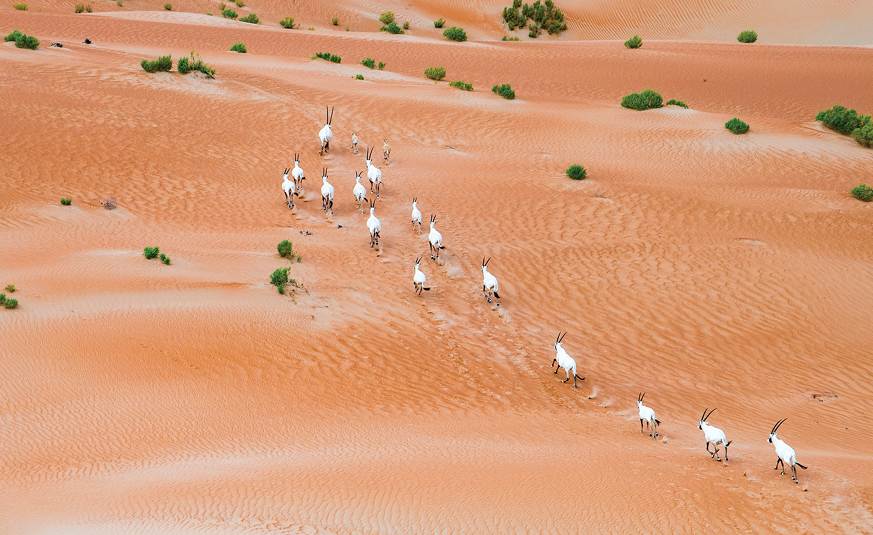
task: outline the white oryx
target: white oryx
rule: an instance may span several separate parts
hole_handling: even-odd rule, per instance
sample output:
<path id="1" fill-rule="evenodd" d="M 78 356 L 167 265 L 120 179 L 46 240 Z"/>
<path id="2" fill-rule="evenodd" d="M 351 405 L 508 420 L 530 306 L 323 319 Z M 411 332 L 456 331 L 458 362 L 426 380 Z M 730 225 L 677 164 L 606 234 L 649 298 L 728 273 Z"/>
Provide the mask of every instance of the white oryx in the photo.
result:
<path id="1" fill-rule="evenodd" d="M 370 208 L 370 216 L 366 222 L 370 235 L 371 250 L 377 247 L 381 250 L 381 246 L 379 245 L 379 241 L 381 228 L 381 224 L 378 218 L 374 214 L 376 200 L 369 200 Z"/>
<path id="2" fill-rule="evenodd" d="M 327 168 L 323 168 L 323 184 L 321 190 L 323 210 L 327 210 L 328 214 L 332 214 L 332 210 L 334 194 L 334 188 L 328 181 L 328 175 Z"/>
<path id="3" fill-rule="evenodd" d="M 576 372 L 576 361 L 562 348 L 562 342 L 567 333 L 561 334 L 559 330 L 559 334 L 554 345 L 556 351 L 556 355 L 553 360 L 551 367 L 554 367 L 557 362 L 558 367 L 553 371 L 556 375 L 562 367 L 565 371 L 568 377 L 562 382 L 566 383 L 570 380 L 571 372 L 574 379 L 574 388 L 577 388 L 577 380 L 584 380 L 584 377 L 579 377 Z"/>
<path id="4" fill-rule="evenodd" d="M 289 208 L 293 210 L 295 206 L 293 200 L 293 196 L 298 195 L 295 187 L 295 183 L 293 180 L 289 180 L 289 176 L 290 168 L 285 168 L 283 175 L 283 181 L 282 188 L 284 192 L 286 200 L 286 204 Z"/>
<path id="5" fill-rule="evenodd" d="M 325 152 L 329 151 L 329 144 L 332 138 L 332 127 L 331 127 L 333 112 L 332 108 L 328 109 L 326 106 L 326 123 L 319 133 L 319 137 L 321 144 L 321 150 L 319 155 L 323 156 Z"/>
<path id="6" fill-rule="evenodd" d="M 413 280 L 415 293 L 418 295 L 421 295 L 422 290 L 428 291 L 431 289 L 428 287 L 423 287 L 423 285 L 426 281 L 426 275 L 420 271 L 421 257 L 418 257 L 415 262 L 414 267 L 414 273 Z"/>
<path id="7" fill-rule="evenodd" d="M 705 408 L 701 417 L 698 428 L 702 430 L 705 434 L 706 450 L 715 460 L 720 461 L 718 454 L 718 445 L 721 444 L 724 446 L 725 454 L 725 464 L 728 460 L 728 447 L 732 441 L 727 441 L 725 433 L 720 429 L 706 422 L 709 416 L 716 410 L 715 408 L 707 414 L 708 408 Z M 712 443 L 714 451 L 710 452 L 709 447 Z"/>
<path id="8" fill-rule="evenodd" d="M 782 419 L 774 425 L 769 435 L 768 442 L 773 444 L 778 457 L 776 465 L 773 470 L 778 469 L 780 464 L 782 464 L 782 475 L 785 475 L 785 464 L 787 462 L 792 471 L 792 480 L 796 483 L 800 483 L 797 478 L 796 467 L 799 467 L 805 470 L 807 467 L 801 464 L 796 461 L 796 452 L 776 435 L 779 428 L 786 419 Z"/>
<path id="9" fill-rule="evenodd" d="M 488 264 L 490 261 L 490 257 L 486 260 L 484 256 L 483 258 L 481 270 L 483 274 L 483 291 L 489 304 L 492 302 L 492 294 L 495 299 L 499 299 L 498 290 L 498 281 L 493 275 L 488 272 Z M 500 306 L 498 302 L 496 306 Z"/>
<path id="10" fill-rule="evenodd" d="M 416 233 L 420 235 L 421 230 L 422 214 L 417 207 L 417 197 L 414 197 L 412 203 L 412 211 L 411 220 L 413 228 L 416 232 Z"/>
<path id="11" fill-rule="evenodd" d="M 353 194 L 355 198 L 357 206 L 361 213 L 364 214 L 363 203 L 367 201 L 366 194 L 366 189 L 361 183 L 361 178 L 362 172 L 355 172 L 356 178 L 356 183 L 353 189 Z"/>
<path id="12" fill-rule="evenodd" d="M 378 197 L 380 196 L 380 188 L 382 180 L 382 171 L 372 164 L 372 153 L 375 148 L 368 148 L 365 161 L 367 168 L 367 175 L 370 182 L 370 191 Z"/>
<path id="13" fill-rule="evenodd" d="M 657 439 L 657 428 L 660 424 L 660 422 L 656 417 L 654 410 L 644 405 L 643 400 L 645 393 L 638 394 L 638 401 L 639 415 L 641 427 L 641 434 L 643 431 L 643 421 L 646 421 L 646 427 L 649 431 L 649 435 Z"/>

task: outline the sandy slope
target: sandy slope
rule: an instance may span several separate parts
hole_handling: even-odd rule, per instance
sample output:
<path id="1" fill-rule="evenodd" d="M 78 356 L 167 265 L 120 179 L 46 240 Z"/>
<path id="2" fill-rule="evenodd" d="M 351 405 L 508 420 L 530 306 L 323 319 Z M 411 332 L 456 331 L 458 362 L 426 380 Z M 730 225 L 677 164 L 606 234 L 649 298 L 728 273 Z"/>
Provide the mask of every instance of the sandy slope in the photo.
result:
<path id="1" fill-rule="evenodd" d="M 872 110 L 870 49 L 656 42 L 632 53 L 616 42 L 458 44 L 357 32 L 289 32 L 188 14 L 145 12 L 87 16 L 2 10 L 0 23 L 68 46 L 31 52 L 0 45 L 0 99 L 5 145 L 0 154 L 0 283 L 15 282 L 21 309 L 0 312 L 0 533 L 870 533 L 873 529 L 870 433 L 856 417 L 869 407 L 872 342 L 868 282 L 873 274 L 873 208 L 847 197 L 848 188 L 870 179 L 871 152 L 814 124 L 814 112 L 836 103 Z M 355 212 L 350 189 L 364 159 L 348 150 L 352 130 L 375 147 L 387 136 L 394 150 L 377 210 L 384 226 L 382 256 L 370 252 L 364 217 Z M 409 230 L 409 201 L 415 195 L 426 217 L 435 212 L 445 240 L 444 265 L 424 262 L 432 290 L 421 299 L 411 293 L 412 260 L 427 251 L 426 240 Z M 219 72 L 216 80 L 142 72 L 139 60 L 195 49 Z M 788 417 L 781 433 L 807 465 L 798 487 L 771 469 L 776 457 L 765 438 L 773 422 Z M 696 422 L 704 406 L 719 406 L 712 419 L 734 440 L 728 467 L 707 458 Z M 275 244 L 287 237 L 304 257 L 290 272 L 305 287 L 293 297 L 279 297 L 267 282 L 270 271 L 289 264 L 275 254 Z M 558 381 L 548 368 L 558 329 L 587 379 L 578 392 Z M 618 107 L 621 95 L 651 86 L 692 106 L 637 113 Z M 309 179 L 296 217 L 282 203 L 281 172 L 298 151 Z M 663 442 L 640 435 L 633 400 L 641 390 L 662 419 Z M 502 306 L 494 310 L 482 298 L 478 265 L 485 254 L 501 284 Z M 477 88 L 468 94 L 422 78 L 423 68 L 439 64 Z M 319 159 L 316 142 L 325 104 L 336 105 L 333 151 Z M 324 164 L 337 191 L 335 215 L 327 222 L 318 204 L 318 177 Z M 146 245 L 158 245 L 174 259 L 171 267 L 141 258 Z M 561 173 L 575 161 L 589 167 L 590 180 L 572 184 Z M 737 115 L 753 125 L 748 136 L 733 136 L 722 124 Z M 520 98 L 504 102 L 487 88 L 510 82 Z M 341 66 L 308 59 L 318 49 L 343 55 Z M 388 64 L 386 71 L 369 71 L 355 63 L 368 56 Z M 241 39 L 251 52 L 243 56 L 225 50 Z M 121 208 L 108 212 L 97 203 L 116 196 Z M 96 46 L 77 45 L 87 35 Z"/>

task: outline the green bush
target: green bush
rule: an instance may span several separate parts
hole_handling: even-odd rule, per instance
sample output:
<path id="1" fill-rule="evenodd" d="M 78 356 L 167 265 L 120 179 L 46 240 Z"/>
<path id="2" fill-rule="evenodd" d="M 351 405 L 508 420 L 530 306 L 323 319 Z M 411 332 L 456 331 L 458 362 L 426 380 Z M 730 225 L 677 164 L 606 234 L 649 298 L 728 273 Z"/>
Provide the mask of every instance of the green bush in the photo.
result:
<path id="1" fill-rule="evenodd" d="M 24 48 L 34 50 L 38 49 L 40 42 L 36 37 L 27 35 L 22 33 L 15 29 L 12 33 L 4 37 L 4 41 L 14 41 L 17 48 Z"/>
<path id="2" fill-rule="evenodd" d="M 159 247 L 145 247 L 144 250 L 144 256 L 148 259 L 152 259 L 156 258 L 160 254 Z"/>
<path id="3" fill-rule="evenodd" d="M 0 294 L 0 305 L 4 304 L 6 299 L 6 295 L 1 293 Z"/>
<path id="4" fill-rule="evenodd" d="M 285 290 L 285 284 L 280 284 L 276 286 L 278 293 L 283 294 L 284 294 Z"/>
<path id="5" fill-rule="evenodd" d="M 508 37 L 504 35 L 502 39 L 502 41 L 519 41 L 521 40 L 517 37 L 513 36 L 512 37 Z"/>
<path id="6" fill-rule="evenodd" d="M 587 170 L 583 167 L 579 165 L 573 165 L 565 171 L 567 176 L 574 180 L 582 180 L 586 178 L 587 174 Z"/>
<path id="7" fill-rule="evenodd" d="M 178 60 L 177 69 L 179 73 L 184 75 L 191 71 L 190 64 L 188 57 L 183 57 Z"/>
<path id="8" fill-rule="evenodd" d="M 77 14 L 85 12 L 86 6 L 83 4 L 76 4 L 74 8 L 74 12 Z"/>
<path id="9" fill-rule="evenodd" d="M 434 27 L 437 28 L 443 28 L 444 25 L 446 21 L 442 18 L 441 18 L 436 21 L 434 21 Z"/>
<path id="10" fill-rule="evenodd" d="M 21 31 L 15 30 L 14 31 L 4 37 L 4 41 L 7 42 L 12 42 L 16 41 L 19 37 L 25 35 L 20 32 Z"/>
<path id="11" fill-rule="evenodd" d="M 502 85 L 496 85 L 492 87 L 492 92 L 496 93 L 506 99 L 511 100 L 515 98 L 515 92 L 511 88 L 509 84 L 504 84 Z"/>
<path id="12" fill-rule="evenodd" d="M 247 53 L 247 49 L 244 43 L 240 42 L 237 42 L 230 47 L 230 51 L 234 51 L 235 52 L 244 54 Z"/>
<path id="13" fill-rule="evenodd" d="M 222 11 L 222 15 L 224 18 L 237 19 L 238 15 L 234 10 L 230 9 L 227 9 Z"/>
<path id="14" fill-rule="evenodd" d="M 171 261 L 170 257 L 169 257 L 163 253 L 160 254 L 160 259 L 162 263 L 166 265 L 170 265 Z"/>
<path id="15" fill-rule="evenodd" d="M 684 102 L 674 99 L 669 100 L 665 105 L 669 106 L 670 105 L 675 105 L 681 107 L 685 109 L 688 109 L 688 104 L 687 106 Z"/>
<path id="16" fill-rule="evenodd" d="M 332 21 L 332 25 L 337 26 L 339 22 L 338 18 L 337 17 L 333 17 L 331 23 Z"/>
<path id="17" fill-rule="evenodd" d="M 379 18 L 380 22 L 384 25 L 389 25 L 394 22 L 395 16 L 392 11 L 388 11 L 382 13 Z"/>
<path id="18" fill-rule="evenodd" d="M 61 204 L 65 206 L 70 206 L 72 202 L 73 201 L 69 198 L 62 198 L 61 200 Z"/>
<path id="19" fill-rule="evenodd" d="M 463 42 L 467 40 L 467 36 L 465 32 L 462 28 L 453 26 L 443 31 L 443 34 L 447 39 L 459 42 Z"/>
<path id="20" fill-rule="evenodd" d="M 397 22 L 392 22 L 380 28 L 380 31 L 384 31 L 393 34 L 403 34 L 405 33 L 402 28 L 395 23 Z"/>
<path id="21" fill-rule="evenodd" d="M 855 109 L 848 109 L 840 105 L 835 105 L 830 109 L 819 112 L 814 119 L 822 122 L 825 126 L 846 135 L 850 134 L 856 129 L 870 121 L 870 116 L 858 115 Z"/>
<path id="22" fill-rule="evenodd" d="M 865 125 L 856 129 L 852 133 L 852 138 L 861 145 L 869 148 L 873 147 L 873 121 L 868 120 Z"/>
<path id="23" fill-rule="evenodd" d="M 383 70 L 385 68 L 386 64 L 383 62 L 379 62 L 378 67 L 379 70 Z"/>
<path id="24" fill-rule="evenodd" d="M 865 184 L 861 184 L 851 190 L 851 194 L 856 198 L 860 200 L 865 202 L 869 202 L 873 201 L 873 189 Z"/>
<path id="25" fill-rule="evenodd" d="M 240 8 L 244 7 L 246 5 L 244 1 L 245 0 L 234 0 L 234 3 Z"/>
<path id="26" fill-rule="evenodd" d="M 288 29 L 293 29 L 294 27 L 294 19 L 291 17 L 286 17 L 280 21 L 280 24 L 283 28 Z"/>
<path id="27" fill-rule="evenodd" d="M 27 4 L 23 3 L 17 3 L 12 7 L 17 10 L 25 11 L 29 10 Z"/>
<path id="28" fill-rule="evenodd" d="M 724 124 L 726 128 L 735 134 L 745 134 L 750 128 L 748 124 L 737 118 L 734 118 Z"/>
<path id="29" fill-rule="evenodd" d="M 192 72 L 199 71 L 205 74 L 211 79 L 216 71 L 203 64 L 203 62 L 199 55 L 192 51 L 189 57 L 182 57 L 178 62 L 177 69 L 182 75 Z"/>
<path id="30" fill-rule="evenodd" d="M 642 39 L 637 35 L 624 42 L 624 46 L 629 49 L 637 49 L 642 47 Z"/>
<path id="31" fill-rule="evenodd" d="M 429 67 L 423 72 L 429 78 L 437 81 L 441 80 L 446 77 L 446 72 L 445 68 L 441 67 Z"/>
<path id="32" fill-rule="evenodd" d="M 365 58 L 365 59 L 361 61 L 361 64 L 373 70 L 376 66 L 375 60 L 374 60 L 370 58 Z"/>
<path id="33" fill-rule="evenodd" d="M 663 107 L 663 100 L 660 94 L 652 90 L 645 90 L 641 93 L 634 93 L 627 95 L 622 99 L 621 106 L 630 109 L 641 111 Z"/>
<path id="34" fill-rule="evenodd" d="M 543 3 L 539 0 L 531 4 L 522 4 L 520 0 L 513 0 L 513 6 L 504 8 L 502 15 L 503 20 L 507 25 L 509 30 L 513 31 L 517 28 L 522 29 L 529 25 L 529 37 L 536 38 L 541 30 L 545 30 L 550 34 L 558 34 L 567 29 L 567 25 L 564 21 L 564 15 L 560 9 L 556 8 L 552 0 L 547 0 Z"/>
<path id="35" fill-rule="evenodd" d="M 13 309 L 17 308 L 19 302 L 15 299 L 5 299 L 3 303 L 4 307 L 7 309 Z"/>
<path id="36" fill-rule="evenodd" d="M 452 87 L 454 87 L 467 91 L 473 91 L 473 87 L 472 84 L 466 83 L 462 81 L 458 80 L 459 81 L 453 81 L 448 84 Z"/>
<path id="37" fill-rule="evenodd" d="M 285 258 L 292 260 L 295 258 L 296 254 L 293 249 L 293 243 L 288 240 L 284 240 L 277 245 L 277 250 L 280 257 Z"/>
<path id="38" fill-rule="evenodd" d="M 240 22 L 242 22 L 254 24 L 260 24 L 260 22 L 259 17 L 254 13 L 252 13 L 247 16 L 239 19 Z"/>
<path id="39" fill-rule="evenodd" d="M 288 282 L 288 276 L 290 269 L 289 267 L 286 267 L 277 269 L 271 274 L 270 279 L 270 283 L 275 286 L 279 287 L 280 285 L 283 286 Z"/>
<path id="40" fill-rule="evenodd" d="M 165 3 L 164 5 L 164 9 L 168 11 L 172 11 L 172 4 L 170 3 Z"/>
<path id="41" fill-rule="evenodd" d="M 9 284 L 5 287 L 5 291 L 6 291 L 10 293 L 14 293 L 15 291 L 15 285 L 13 284 Z"/>
<path id="42" fill-rule="evenodd" d="M 410 27 L 410 23 L 407 21 L 406 20 L 403 24 L 403 29 L 405 30 L 409 30 Z"/>
<path id="43" fill-rule="evenodd" d="M 354 77 L 359 80 L 363 80 L 365 79 L 363 75 L 362 74 L 358 74 Z"/>
<path id="44" fill-rule="evenodd" d="M 141 65 L 144 70 L 150 73 L 153 73 L 161 71 L 166 72 L 170 71 L 172 67 L 172 60 L 170 55 L 160 57 L 154 61 L 142 60 Z"/>
<path id="45" fill-rule="evenodd" d="M 738 35 L 737 40 L 742 43 L 752 43 L 756 42 L 758 36 L 756 32 L 751 30 L 746 30 L 748 31 L 743 31 Z"/>
<path id="46" fill-rule="evenodd" d="M 335 63 L 341 63 L 341 57 L 330 53 L 316 53 L 315 57 L 318 58 Z"/>

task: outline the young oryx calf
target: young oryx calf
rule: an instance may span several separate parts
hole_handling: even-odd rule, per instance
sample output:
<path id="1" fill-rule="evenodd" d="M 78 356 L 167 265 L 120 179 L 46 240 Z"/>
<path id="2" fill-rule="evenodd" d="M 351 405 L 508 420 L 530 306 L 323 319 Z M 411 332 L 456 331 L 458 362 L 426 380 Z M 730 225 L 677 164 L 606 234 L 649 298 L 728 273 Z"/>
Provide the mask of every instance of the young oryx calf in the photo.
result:
<path id="1" fill-rule="evenodd" d="M 432 260 L 439 260 L 439 251 L 445 248 L 442 244 L 442 234 L 435 229 L 435 220 L 436 216 L 432 214 L 430 222 L 430 230 L 428 238 L 431 255 Z"/>
<path id="2" fill-rule="evenodd" d="M 660 424 L 660 422 L 656 417 L 654 410 L 644 405 L 643 400 L 645 393 L 641 393 L 638 397 L 639 416 L 641 425 L 641 434 L 643 431 L 643 421 L 645 421 L 647 430 L 649 430 L 649 435 L 657 439 L 657 428 Z"/>
<path id="3" fill-rule="evenodd" d="M 391 148 L 389 144 L 388 143 L 388 139 L 384 139 L 383 152 L 384 157 L 384 161 L 387 162 L 389 158 L 391 150 Z"/>
<path id="4" fill-rule="evenodd" d="M 415 262 L 414 267 L 414 275 L 413 280 L 415 292 L 417 295 L 421 295 L 421 290 L 428 291 L 431 289 L 428 287 L 423 287 L 423 285 L 426 281 L 426 277 L 424 273 L 420 271 L 421 257 L 418 257 Z"/>
<path id="5" fill-rule="evenodd" d="M 286 199 L 286 204 L 289 208 L 293 210 L 295 206 L 293 201 L 293 197 L 297 194 L 294 181 L 289 179 L 289 175 L 290 169 L 286 168 L 283 174 L 283 181 L 282 188 L 284 192 Z"/>
<path id="6" fill-rule="evenodd" d="M 334 187 L 328 183 L 328 177 L 327 168 L 323 168 L 323 184 L 321 191 L 323 206 L 323 210 L 327 210 L 328 214 L 332 214 L 332 210 L 334 194 Z"/>
<path id="7" fill-rule="evenodd" d="M 380 251 L 381 249 L 379 243 L 381 224 L 378 218 L 374 214 L 375 204 L 376 200 L 369 200 L 370 208 L 370 216 L 366 222 L 370 235 L 371 250 L 378 246 Z"/>
<path id="8" fill-rule="evenodd" d="M 329 151 L 329 144 L 332 137 L 332 132 L 331 125 L 333 113 L 333 109 L 328 110 L 326 106 L 326 123 L 319 133 L 319 137 L 321 144 L 321 150 L 319 154 L 322 157 L 326 151 Z"/>
<path id="9" fill-rule="evenodd" d="M 554 373 L 557 374 L 560 368 L 564 368 L 568 378 L 563 381 L 565 383 L 569 381 L 571 371 L 574 379 L 574 388 L 577 388 L 577 380 L 584 380 L 584 377 L 579 377 L 576 372 L 576 361 L 562 348 L 562 340 L 567 333 L 561 334 L 559 330 L 559 334 L 554 345 L 554 347 L 557 353 L 553 360 L 551 367 L 554 367 L 557 362 L 558 367 L 554 369 Z"/>
<path id="10" fill-rule="evenodd" d="M 358 138 L 355 132 L 352 135 L 352 142 L 354 153 L 354 154 L 358 154 L 358 150 L 357 148 L 358 142 Z"/>
<path id="11" fill-rule="evenodd" d="M 358 208 L 362 215 L 364 212 L 363 203 L 367 201 L 365 194 L 366 194 L 366 188 L 360 183 L 362 172 L 355 172 L 356 178 L 356 183 L 353 189 L 353 194 L 355 198 Z"/>
<path id="12" fill-rule="evenodd" d="M 294 180 L 295 189 L 299 192 L 301 192 L 303 188 L 302 187 L 303 180 L 305 180 L 305 173 L 299 165 L 299 154 L 295 152 L 294 169 L 290 172 Z"/>
<path id="13" fill-rule="evenodd" d="M 780 462 L 782 465 L 782 470 L 781 474 L 785 476 L 785 463 L 789 463 L 793 475 L 792 480 L 799 484 L 796 471 L 797 466 L 805 470 L 807 467 L 797 462 L 795 451 L 777 436 L 777 432 L 782 423 L 786 420 L 782 419 L 774 425 L 769 435 L 768 442 L 773 444 L 778 457 L 774 470 L 779 468 Z"/>
<path id="14" fill-rule="evenodd" d="M 422 215 L 420 211 L 417 207 L 417 197 L 414 197 L 412 204 L 412 213 L 411 220 L 413 228 L 416 232 L 416 233 L 420 235 L 420 231 L 422 218 Z"/>
<path id="15" fill-rule="evenodd" d="M 490 261 L 490 257 L 486 260 L 483 256 L 482 266 L 481 270 L 483 274 L 483 291 L 489 304 L 492 302 L 491 295 L 496 299 L 499 299 L 498 290 L 498 281 L 493 275 L 488 272 L 488 264 Z M 500 306 L 498 302 L 496 306 Z"/>
<path id="16" fill-rule="evenodd" d="M 720 429 L 708 424 L 706 421 L 711 414 L 716 410 L 715 408 L 707 414 L 708 408 L 703 411 L 698 428 L 704 431 L 706 444 L 706 450 L 715 460 L 720 461 L 718 454 L 718 444 L 723 444 L 725 452 L 725 464 L 728 460 L 728 447 L 732 441 L 727 441 L 725 433 Z M 709 448 L 710 444 L 713 444 L 714 451 L 710 453 Z"/>
<path id="17" fill-rule="evenodd" d="M 372 153 L 375 148 L 368 148 L 365 162 L 368 170 L 367 175 L 370 182 L 370 189 L 371 193 L 375 193 L 378 198 L 379 196 L 380 188 L 382 180 L 382 171 L 372 164 Z"/>

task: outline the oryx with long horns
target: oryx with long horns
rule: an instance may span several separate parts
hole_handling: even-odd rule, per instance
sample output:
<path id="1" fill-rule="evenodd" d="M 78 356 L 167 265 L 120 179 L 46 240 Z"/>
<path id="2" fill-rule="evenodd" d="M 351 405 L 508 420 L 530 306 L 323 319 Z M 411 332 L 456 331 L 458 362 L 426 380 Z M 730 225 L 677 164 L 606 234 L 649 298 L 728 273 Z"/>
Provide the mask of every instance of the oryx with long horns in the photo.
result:
<path id="1" fill-rule="evenodd" d="M 577 384 L 577 380 L 584 380 L 584 377 L 579 377 L 576 372 L 577 366 L 575 360 L 562 348 L 562 342 L 567 333 L 563 333 L 562 335 L 560 330 L 554 346 L 557 355 L 553 358 L 552 366 L 553 368 L 557 362 L 557 366 L 554 370 L 555 375 L 563 367 L 568 377 L 563 381 L 564 383 L 568 382 L 571 376 L 571 372 L 574 380 L 573 388 L 578 388 Z"/>
<path id="2" fill-rule="evenodd" d="M 322 157 L 326 151 L 329 151 L 329 144 L 332 137 L 332 131 L 331 127 L 333 112 L 333 108 L 326 107 L 326 123 L 319 133 L 319 137 L 321 144 L 321 150 L 319 154 Z"/>
<path id="3" fill-rule="evenodd" d="M 796 468 L 798 466 L 805 470 L 807 467 L 797 462 L 795 451 L 777 436 L 779 428 L 786 419 L 782 419 L 775 424 L 771 430 L 768 440 L 768 442 L 773 444 L 778 457 L 776 465 L 773 470 L 778 469 L 780 464 L 782 464 L 782 470 L 781 474 L 785 476 L 785 464 L 787 462 L 792 471 L 792 480 L 798 483 Z"/>
<path id="4" fill-rule="evenodd" d="M 706 450 L 715 460 L 720 461 L 718 453 L 719 451 L 718 444 L 724 445 L 725 463 L 728 461 L 728 447 L 732 441 L 728 441 L 724 432 L 720 429 L 706 422 L 708 418 L 716 409 L 715 408 L 707 414 L 708 408 L 705 408 L 701 417 L 698 428 L 702 430 L 705 434 Z M 709 447 L 712 443 L 714 451 L 710 452 Z"/>

